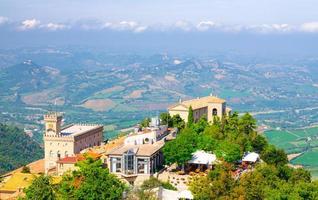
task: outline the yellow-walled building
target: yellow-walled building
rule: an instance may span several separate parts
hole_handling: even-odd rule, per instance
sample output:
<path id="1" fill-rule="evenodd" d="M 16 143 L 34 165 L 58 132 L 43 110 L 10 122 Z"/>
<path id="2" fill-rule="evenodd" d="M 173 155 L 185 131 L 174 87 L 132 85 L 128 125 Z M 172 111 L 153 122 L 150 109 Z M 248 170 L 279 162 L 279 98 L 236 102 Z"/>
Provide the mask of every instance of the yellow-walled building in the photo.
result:
<path id="1" fill-rule="evenodd" d="M 202 116 L 206 116 L 208 121 L 211 122 L 213 121 L 214 117 L 219 117 L 220 119 L 224 116 L 230 114 L 231 110 L 231 109 L 227 107 L 226 102 L 224 99 L 219 98 L 215 96 L 210 95 L 210 96 L 203 97 L 190 100 L 182 101 L 180 100 L 178 103 L 171 106 L 168 109 L 169 114 L 172 116 L 179 114 L 182 119 L 186 122 L 188 121 L 188 113 L 190 106 L 192 107 L 194 120 L 195 121 L 199 120 Z"/>
<path id="2" fill-rule="evenodd" d="M 57 113 L 51 113 L 44 116 L 45 126 L 44 140 L 45 162 L 45 171 L 46 173 L 53 168 L 56 168 L 56 162 L 61 159 L 66 157 L 73 156 L 80 153 L 81 151 L 90 147 L 102 145 L 101 144 L 103 141 L 103 126 L 99 125 L 89 124 L 72 124 L 62 128 L 61 127 L 62 116 Z"/>

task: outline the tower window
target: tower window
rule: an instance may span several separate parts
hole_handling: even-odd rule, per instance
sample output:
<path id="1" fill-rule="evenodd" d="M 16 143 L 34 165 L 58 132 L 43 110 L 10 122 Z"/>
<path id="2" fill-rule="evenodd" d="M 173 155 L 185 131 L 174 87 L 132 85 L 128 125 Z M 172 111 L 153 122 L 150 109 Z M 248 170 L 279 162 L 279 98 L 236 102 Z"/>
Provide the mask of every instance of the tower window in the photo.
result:
<path id="1" fill-rule="evenodd" d="M 212 115 L 215 116 L 217 116 L 218 112 L 217 114 L 217 109 L 215 107 L 212 111 Z"/>

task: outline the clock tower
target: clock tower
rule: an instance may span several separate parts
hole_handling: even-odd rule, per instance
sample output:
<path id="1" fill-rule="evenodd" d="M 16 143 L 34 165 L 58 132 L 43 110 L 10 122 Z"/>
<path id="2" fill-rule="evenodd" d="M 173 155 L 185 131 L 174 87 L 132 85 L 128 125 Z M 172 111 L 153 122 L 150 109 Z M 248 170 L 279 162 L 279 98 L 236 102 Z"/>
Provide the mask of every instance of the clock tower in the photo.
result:
<path id="1" fill-rule="evenodd" d="M 62 117 L 59 113 L 55 112 L 53 113 L 51 113 L 44 115 L 45 127 L 45 131 L 44 131 L 46 136 L 58 136 L 60 135 L 61 125 Z"/>

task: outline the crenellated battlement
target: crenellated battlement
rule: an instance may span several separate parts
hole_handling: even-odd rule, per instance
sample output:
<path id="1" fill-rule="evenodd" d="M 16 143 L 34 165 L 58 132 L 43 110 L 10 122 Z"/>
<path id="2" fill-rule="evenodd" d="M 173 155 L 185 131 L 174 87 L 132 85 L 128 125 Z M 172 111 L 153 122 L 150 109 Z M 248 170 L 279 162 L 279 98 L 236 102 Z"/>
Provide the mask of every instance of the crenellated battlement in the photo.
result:
<path id="1" fill-rule="evenodd" d="M 62 120 L 62 115 L 60 113 L 54 112 L 49 113 L 44 115 L 44 120 Z"/>

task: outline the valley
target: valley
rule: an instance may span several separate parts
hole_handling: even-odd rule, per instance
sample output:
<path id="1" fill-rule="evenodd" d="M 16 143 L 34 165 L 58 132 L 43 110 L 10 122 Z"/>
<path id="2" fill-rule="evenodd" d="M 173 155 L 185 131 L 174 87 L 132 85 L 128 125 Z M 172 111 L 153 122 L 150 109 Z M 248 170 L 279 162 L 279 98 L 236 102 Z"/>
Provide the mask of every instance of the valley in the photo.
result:
<path id="1" fill-rule="evenodd" d="M 50 48 L 35 48 L 8 50 L 0 50 L 0 111 L 0 121 L 13 123 L 21 127 L 31 137 L 42 145 L 43 120 L 42 115 L 48 111 L 61 111 L 67 113 L 64 121 L 68 123 L 79 122 L 93 122 L 105 125 L 105 138 L 112 138 L 119 134 L 121 130 L 131 127 L 147 116 L 155 116 L 177 101 L 213 94 L 226 99 L 232 109 L 239 112 L 251 112 L 258 120 L 259 125 L 272 129 L 284 131 L 270 131 L 266 133 L 270 141 L 290 153 L 304 152 L 306 147 L 305 137 L 315 131 L 308 129 L 296 133 L 296 136 L 285 131 L 308 127 L 317 125 L 318 119 L 318 75 L 317 71 L 318 59 L 314 57 L 306 58 L 281 58 L 271 59 L 230 53 L 224 54 L 214 54 L 207 56 L 177 55 L 165 53 L 145 55 L 131 54 L 115 54 L 103 50 L 63 47 Z M 309 167 L 318 166 L 318 161 L 307 162 L 316 152 L 313 139 L 311 151 L 307 151 L 301 156 L 291 161 L 296 164 L 303 164 Z"/>

